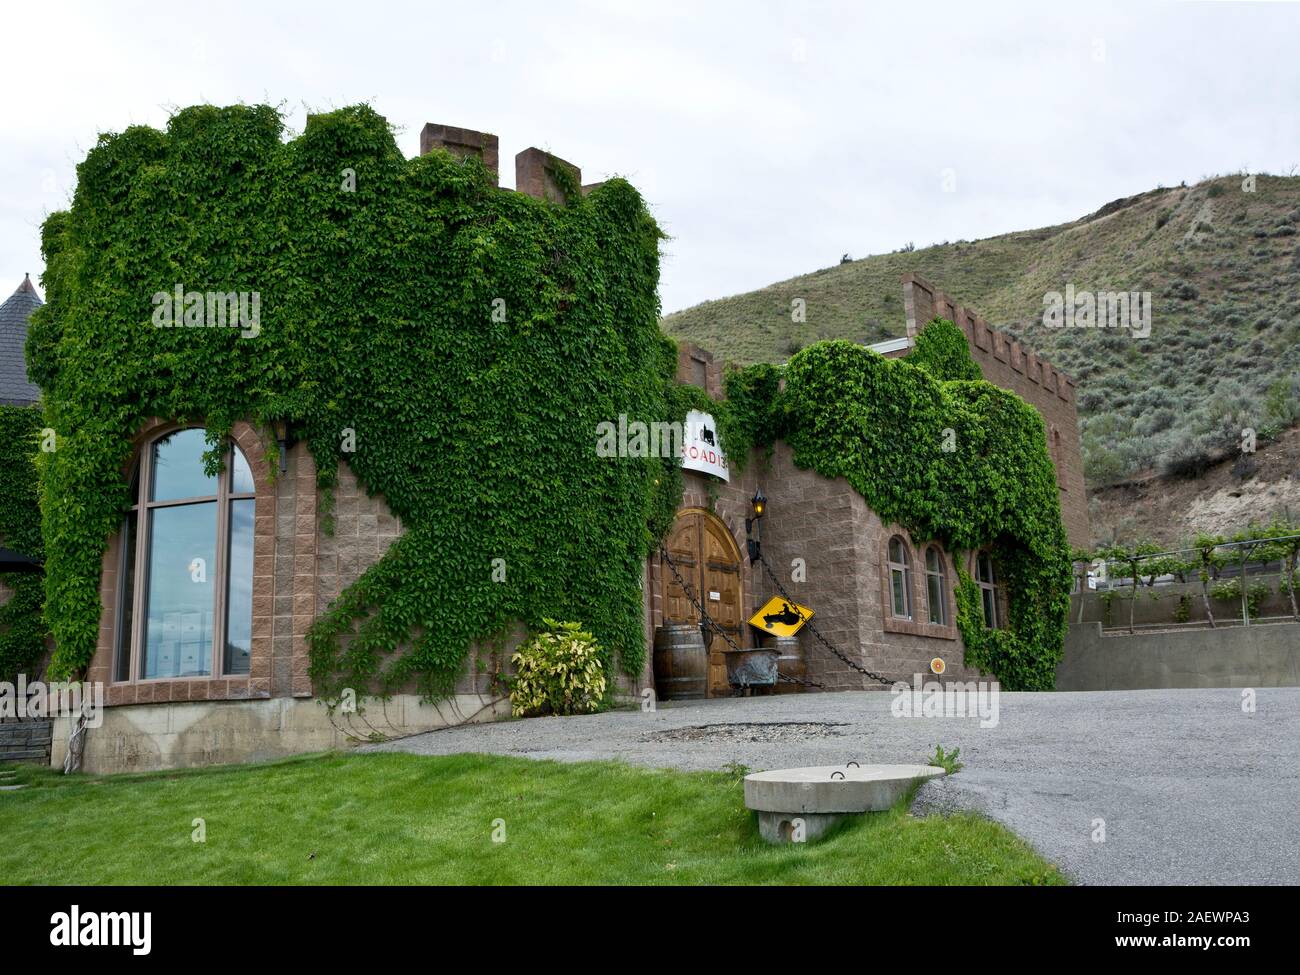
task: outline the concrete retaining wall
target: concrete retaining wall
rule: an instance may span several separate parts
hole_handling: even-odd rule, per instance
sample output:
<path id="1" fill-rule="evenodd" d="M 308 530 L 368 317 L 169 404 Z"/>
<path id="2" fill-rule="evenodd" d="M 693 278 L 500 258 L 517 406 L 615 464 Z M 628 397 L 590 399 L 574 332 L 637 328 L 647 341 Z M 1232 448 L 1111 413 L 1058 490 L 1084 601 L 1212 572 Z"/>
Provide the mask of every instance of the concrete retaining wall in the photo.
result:
<path id="1" fill-rule="evenodd" d="M 214 764 L 268 760 L 294 754 L 339 748 L 361 741 L 408 735 L 473 720 L 486 721 L 509 715 L 509 702 L 475 694 L 463 694 L 435 705 L 422 703 L 416 695 L 396 695 L 387 702 L 366 700 L 362 714 L 329 714 L 325 706 L 315 699 L 277 698 L 266 700 L 199 702 L 122 706 L 103 709 L 103 726 L 87 729 L 82 769 L 92 773 L 157 770 Z M 61 717 L 55 721 L 50 765 L 61 768 L 73 719 Z"/>
<path id="2" fill-rule="evenodd" d="M 1277 623 L 1148 633 L 1103 635 L 1099 622 L 1071 625 L 1065 642 L 1064 657 L 1057 670 L 1056 690 L 1067 691 L 1218 687 L 1255 687 L 1300 686 L 1300 623 Z"/>

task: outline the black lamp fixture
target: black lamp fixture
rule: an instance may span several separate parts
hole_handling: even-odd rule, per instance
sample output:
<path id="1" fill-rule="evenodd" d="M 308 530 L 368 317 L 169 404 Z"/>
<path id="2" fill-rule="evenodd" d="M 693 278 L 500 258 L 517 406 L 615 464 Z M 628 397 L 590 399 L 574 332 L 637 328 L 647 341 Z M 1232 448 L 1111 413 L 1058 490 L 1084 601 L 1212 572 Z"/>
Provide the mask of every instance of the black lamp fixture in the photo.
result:
<path id="1" fill-rule="evenodd" d="M 276 420 L 273 425 L 278 447 L 279 459 L 279 474 L 284 475 L 288 470 L 288 452 L 291 445 L 290 434 L 287 422 L 283 420 Z"/>
<path id="2" fill-rule="evenodd" d="M 753 537 L 754 528 L 764 515 L 766 511 L 767 499 L 759 487 L 751 500 L 751 507 L 752 515 L 745 519 L 747 539 L 747 552 L 751 564 L 761 559 L 761 545 L 760 540 Z"/>

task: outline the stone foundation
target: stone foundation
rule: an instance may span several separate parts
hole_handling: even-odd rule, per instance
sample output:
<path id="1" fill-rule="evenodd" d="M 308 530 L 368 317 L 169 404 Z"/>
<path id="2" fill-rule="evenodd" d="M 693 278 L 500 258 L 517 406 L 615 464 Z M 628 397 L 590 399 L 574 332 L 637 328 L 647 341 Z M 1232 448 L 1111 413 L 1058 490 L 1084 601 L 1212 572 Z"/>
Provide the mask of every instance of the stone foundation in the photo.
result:
<path id="1" fill-rule="evenodd" d="M 471 721 L 489 721 L 509 714 L 509 700 L 496 701 L 488 695 L 462 694 L 437 704 L 422 703 L 416 695 L 396 695 L 388 701 L 366 700 L 361 713 L 331 715 L 317 699 L 283 698 L 242 701 L 182 702 L 105 708 L 102 727 L 87 729 L 82 770 L 94 774 L 181 768 L 205 765 L 268 760 L 295 754 L 342 748 L 361 742 L 398 737 Z M 67 749 L 71 718 L 55 720 L 50 760 L 51 767 L 61 768 Z"/>

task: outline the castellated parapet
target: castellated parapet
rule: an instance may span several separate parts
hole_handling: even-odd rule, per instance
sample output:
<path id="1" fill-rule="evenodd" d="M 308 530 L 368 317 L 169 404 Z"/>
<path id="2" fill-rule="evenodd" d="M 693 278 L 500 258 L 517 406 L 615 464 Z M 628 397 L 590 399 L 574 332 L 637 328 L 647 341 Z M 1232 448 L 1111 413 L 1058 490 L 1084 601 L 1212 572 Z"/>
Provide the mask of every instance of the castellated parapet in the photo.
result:
<path id="1" fill-rule="evenodd" d="M 515 155 L 516 192 L 562 205 L 567 202 L 564 186 L 579 187 L 584 195 L 602 184 L 598 183 L 582 185 L 580 168 L 564 159 L 536 147 L 530 147 Z M 420 154 L 424 155 L 436 149 L 442 149 L 459 158 L 478 158 L 495 179 L 499 179 L 499 140 L 496 135 L 443 124 L 427 123 L 422 129 L 420 137 Z"/>

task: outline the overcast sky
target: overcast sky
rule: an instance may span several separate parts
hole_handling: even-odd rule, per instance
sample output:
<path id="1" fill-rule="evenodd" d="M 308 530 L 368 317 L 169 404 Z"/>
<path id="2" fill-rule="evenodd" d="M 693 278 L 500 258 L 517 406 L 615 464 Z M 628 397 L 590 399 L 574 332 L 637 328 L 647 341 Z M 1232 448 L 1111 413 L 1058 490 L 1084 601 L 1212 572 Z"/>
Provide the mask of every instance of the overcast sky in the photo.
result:
<path id="1" fill-rule="evenodd" d="M 666 232 L 661 292 L 665 312 L 749 289 L 854 257 L 945 240 L 971 239 L 1074 219 L 1114 198 L 1226 171 L 1289 172 L 1300 164 L 1300 7 L 1287 4 L 1008 4 L 671 2 L 388 3 L 382 2 L 61 3 L 41 0 L 6 8 L 0 70 L 6 113 L 0 139 L 0 298 L 40 269 L 39 224 L 70 201 L 76 166 L 100 133 L 140 123 L 163 127 L 173 108 L 202 103 L 282 103 L 290 128 L 301 131 L 307 112 L 367 101 L 399 130 L 399 144 L 412 156 L 426 120 L 490 131 L 500 136 L 503 186 L 514 186 L 513 155 L 528 146 L 541 146 L 582 167 L 584 182 L 623 174 L 641 189 Z"/>

